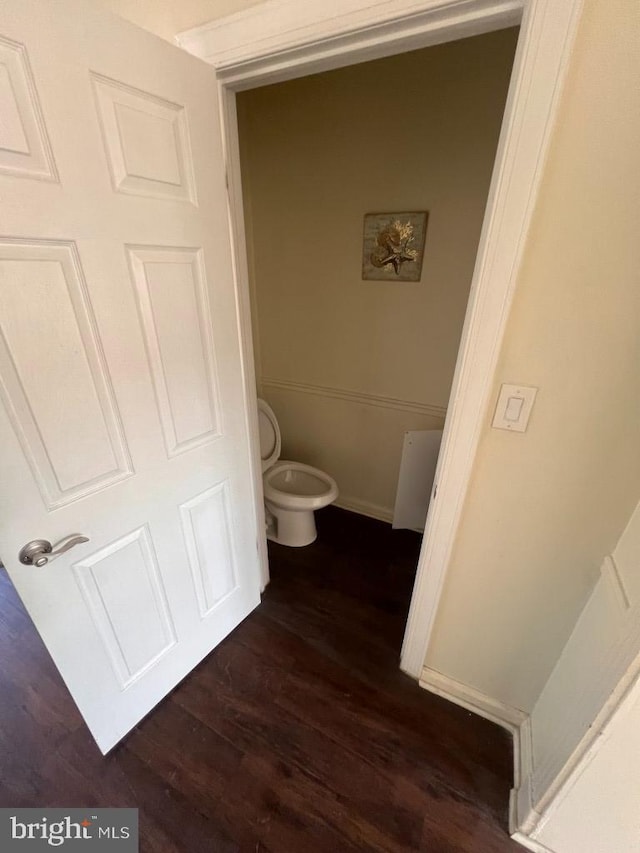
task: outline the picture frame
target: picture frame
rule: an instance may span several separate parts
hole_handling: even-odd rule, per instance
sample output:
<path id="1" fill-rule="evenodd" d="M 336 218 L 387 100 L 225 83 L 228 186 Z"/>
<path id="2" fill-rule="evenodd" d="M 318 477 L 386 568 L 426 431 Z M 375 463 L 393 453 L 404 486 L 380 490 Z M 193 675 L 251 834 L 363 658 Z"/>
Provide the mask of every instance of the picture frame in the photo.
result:
<path id="1" fill-rule="evenodd" d="M 422 272 L 428 217 L 428 211 L 404 212 L 370 213 L 364 215 L 362 274 L 362 280 L 414 282 L 420 281 Z"/>

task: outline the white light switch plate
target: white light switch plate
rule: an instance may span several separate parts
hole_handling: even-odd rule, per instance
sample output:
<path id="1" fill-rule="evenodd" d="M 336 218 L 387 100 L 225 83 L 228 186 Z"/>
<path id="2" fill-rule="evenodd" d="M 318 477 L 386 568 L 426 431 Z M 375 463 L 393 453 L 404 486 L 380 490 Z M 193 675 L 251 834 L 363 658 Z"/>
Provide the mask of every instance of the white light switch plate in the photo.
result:
<path id="1" fill-rule="evenodd" d="M 498 399 L 492 427 L 520 432 L 525 432 L 537 392 L 537 387 L 502 384 Z"/>

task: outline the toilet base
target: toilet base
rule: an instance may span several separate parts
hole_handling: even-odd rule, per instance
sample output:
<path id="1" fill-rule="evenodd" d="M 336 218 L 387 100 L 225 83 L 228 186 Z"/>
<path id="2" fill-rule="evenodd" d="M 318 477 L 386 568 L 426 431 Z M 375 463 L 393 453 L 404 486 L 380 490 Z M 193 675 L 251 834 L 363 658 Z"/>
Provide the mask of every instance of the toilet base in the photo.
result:
<path id="1" fill-rule="evenodd" d="M 291 547 L 303 547 L 312 543 L 317 537 L 317 532 L 313 510 L 300 510 L 293 511 L 274 506 L 271 502 L 267 500 L 266 505 L 268 511 L 267 515 L 269 522 L 267 529 L 267 538 L 273 542 Z"/>

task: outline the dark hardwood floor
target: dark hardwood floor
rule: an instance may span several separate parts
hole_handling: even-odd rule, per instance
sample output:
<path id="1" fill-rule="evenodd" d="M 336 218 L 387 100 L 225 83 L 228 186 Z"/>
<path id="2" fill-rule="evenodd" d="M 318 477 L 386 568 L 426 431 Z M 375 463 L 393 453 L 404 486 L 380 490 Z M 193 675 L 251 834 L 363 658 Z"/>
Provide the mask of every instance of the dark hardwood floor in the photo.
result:
<path id="1" fill-rule="evenodd" d="M 507 806 L 511 777 L 511 743 L 503 730 L 423 690 L 398 671 L 397 664 L 419 545 L 419 536 L 331 507 L 318 514 L 319 539 L 304 550 L 270 545 L 272 579 L 261 606 L 107 757 L 101 757 L 5 574 L 0 570 L 0 806 L 139 807 L 142 851 L 169 853 L 244 851 L 258 853 L 326 853 L 330 851 L 407 851 L 497 853 L 522 850 L 507 835 Z"/>

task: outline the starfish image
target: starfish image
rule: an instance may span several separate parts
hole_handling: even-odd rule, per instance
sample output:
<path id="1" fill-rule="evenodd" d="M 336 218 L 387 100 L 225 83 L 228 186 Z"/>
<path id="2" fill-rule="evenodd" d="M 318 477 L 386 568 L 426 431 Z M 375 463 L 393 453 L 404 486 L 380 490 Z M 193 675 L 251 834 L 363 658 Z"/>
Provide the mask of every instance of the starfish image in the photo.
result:
<path id="1" fill-rule="evenodd" d="M 403 224 L 397 220 L 385 228 L 378 234 L 377 241 L 378 245 L 371 254 L 370 259 L 373 265 L 380 268 L 391 265 L 398 276 L 403 263 L 416 261 L 417 251 L 409 246 L 413 239 L 413 225 L 409 222 Z"/>

